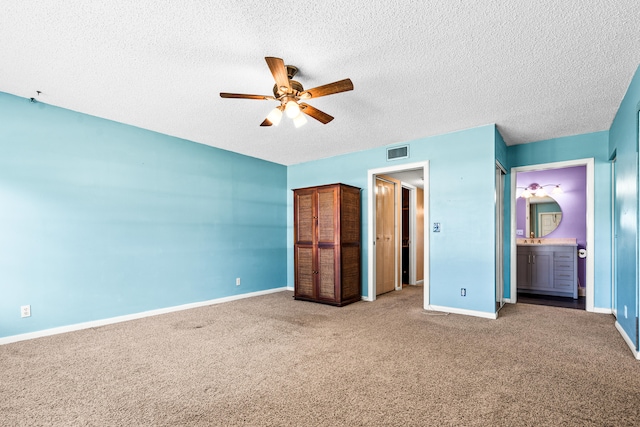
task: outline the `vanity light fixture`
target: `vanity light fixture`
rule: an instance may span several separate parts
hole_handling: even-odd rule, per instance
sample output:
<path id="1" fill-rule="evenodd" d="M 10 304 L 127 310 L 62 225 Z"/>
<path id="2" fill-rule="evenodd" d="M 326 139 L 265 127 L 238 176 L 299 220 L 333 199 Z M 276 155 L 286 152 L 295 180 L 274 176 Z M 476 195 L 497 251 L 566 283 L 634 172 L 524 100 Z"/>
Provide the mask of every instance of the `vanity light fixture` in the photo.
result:
<path id="1" fill-rule="evenodd" d="M 533 183 L 528 186 L 524 187 L 524 191 L 518 196 L 524 198 L 529 198 L 533 196 L 538 197 L 546 197 L 548 194 L 546 189 L 545 191 L 545 187 L 555 187 L 551 191 L 552 195 L 562 194 L 563 191 L 559 184 L 548 184 L 542 185 L 535 183 Z M 517 188 L 523 188 L 522 186 Z"/>

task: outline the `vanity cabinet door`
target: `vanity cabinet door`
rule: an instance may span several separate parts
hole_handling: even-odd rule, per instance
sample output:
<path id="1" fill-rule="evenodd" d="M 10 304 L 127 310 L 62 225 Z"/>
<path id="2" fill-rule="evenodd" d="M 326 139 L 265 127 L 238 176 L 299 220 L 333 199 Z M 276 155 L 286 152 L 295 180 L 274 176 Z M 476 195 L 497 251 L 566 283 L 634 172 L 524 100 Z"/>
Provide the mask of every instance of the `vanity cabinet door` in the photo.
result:
<path id="1" fill-rule="evenodd" d="M 531 288 L 530 273 L 530 264 L 531 254 L 528 248 L 518 247 L 517 252 L 517 288 L 520 289 L 526 290 Z"/>
<path id="2" fill-rule="evenodd" d="M 553 289 L 553 252 L 537 250 L 540 248 L 536 248 L 532 251 L 531 262 L 531 287 L 538 289 Z"/>

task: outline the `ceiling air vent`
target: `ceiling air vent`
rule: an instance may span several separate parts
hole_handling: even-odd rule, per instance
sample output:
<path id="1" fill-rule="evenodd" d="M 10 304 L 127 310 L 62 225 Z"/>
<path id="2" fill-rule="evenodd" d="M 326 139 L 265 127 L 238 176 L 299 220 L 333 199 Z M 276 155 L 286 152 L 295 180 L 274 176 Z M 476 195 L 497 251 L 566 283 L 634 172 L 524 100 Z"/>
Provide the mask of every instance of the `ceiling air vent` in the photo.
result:
<path id="1" fill-rule="evenodd" d="M 408 145 L 405 146 L 395 147 L 387 149 L 387 161 L 408 158 L 409 156 L 409 149 Z"/>

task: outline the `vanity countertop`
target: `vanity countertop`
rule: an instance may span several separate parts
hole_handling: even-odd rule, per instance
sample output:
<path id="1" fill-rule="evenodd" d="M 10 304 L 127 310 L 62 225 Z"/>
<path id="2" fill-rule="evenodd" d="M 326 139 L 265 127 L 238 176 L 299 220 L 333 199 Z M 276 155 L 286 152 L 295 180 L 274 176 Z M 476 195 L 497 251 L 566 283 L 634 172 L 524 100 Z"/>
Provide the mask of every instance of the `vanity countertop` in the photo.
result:
<path id="1" fill-rule="evenodd" d="M 529 239 L 518 238 L 516 242 L 518 246 L 539 246 L 544 245 L 567 246 L 577 246 L 576 238 L 527 238 Z"/>

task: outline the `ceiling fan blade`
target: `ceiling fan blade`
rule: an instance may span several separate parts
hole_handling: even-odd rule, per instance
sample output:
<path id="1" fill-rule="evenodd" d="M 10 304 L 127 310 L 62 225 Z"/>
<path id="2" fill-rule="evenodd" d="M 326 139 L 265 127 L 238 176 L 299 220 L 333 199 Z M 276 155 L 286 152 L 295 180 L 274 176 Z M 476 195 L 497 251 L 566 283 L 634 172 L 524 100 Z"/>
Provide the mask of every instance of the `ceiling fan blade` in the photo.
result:
<path id="1" fill-rule="evenodd" d="M 324 124 L 328 123 L 335 118 L 330 115 L 325 113 L 305 103 L 300 103 L 300 108 L 302 112 L 319 121 Z"/>
<path id="2" fill-rule="evenodd" d="M 307 90 L 303 92 L 303 94 L 308 93 L 313 98 L 324 96 L 347 91 L 353 90 L 353 82 L 349 79 L 346 79 L 328 84 Z"/>
<path id="3" fill-rule="evenodd" d="M 290 82 L 288 78 L 286 67 L 283 60 L 279 58 L 271 57 L 264 57 L 267 63 L 271 72 L 278 87 L 279 88 L 285 87 L 287 89 L 287 93 L 291 91 L 291 87 Z"/>
<path id="4" fill-rule="evenodd" d="M 264 118 L 266 119 L 259 125 L 262 126 L 272 126 L 272 123 L 268 118 Z"/>
<path id="5" fill-rule="evenodd" d="M 259 95 L 247 94 L 227 93 L 221 92 L 220 95 L 223 98 L 245 99 L 267 100 L 275 100 L 275 98 L 271 96 Z"/>

